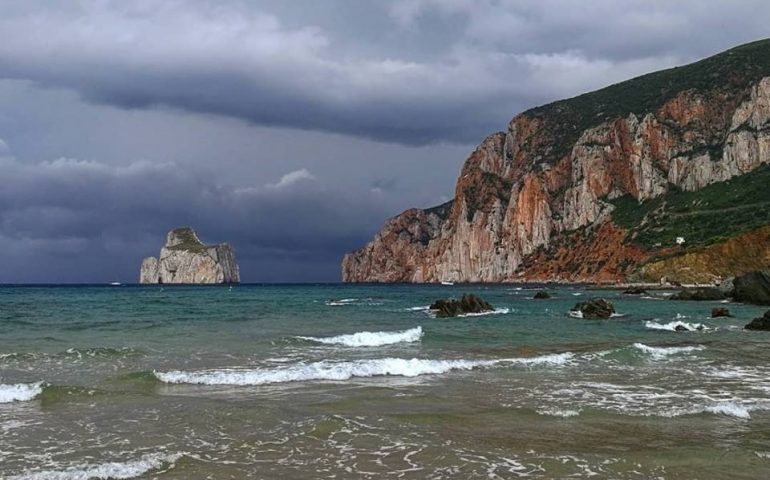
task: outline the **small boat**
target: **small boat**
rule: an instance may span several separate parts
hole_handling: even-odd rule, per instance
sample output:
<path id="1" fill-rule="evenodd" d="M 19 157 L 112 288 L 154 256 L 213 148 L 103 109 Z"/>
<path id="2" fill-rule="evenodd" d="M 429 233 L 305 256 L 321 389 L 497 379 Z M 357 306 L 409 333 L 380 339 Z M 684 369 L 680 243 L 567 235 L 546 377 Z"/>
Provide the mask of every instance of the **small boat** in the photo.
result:
<path id="1" fill-rule="evenodd" d="M 114 286 L 119 286 L 122 284 L 119 282 L 110 282 L 109 285 Z"/>
<path id="2" fill-rule="evenodd" d="M 448 281 L 440 281 L 441 285 L 450 286 L 454 285 L 454 282 Z"/>

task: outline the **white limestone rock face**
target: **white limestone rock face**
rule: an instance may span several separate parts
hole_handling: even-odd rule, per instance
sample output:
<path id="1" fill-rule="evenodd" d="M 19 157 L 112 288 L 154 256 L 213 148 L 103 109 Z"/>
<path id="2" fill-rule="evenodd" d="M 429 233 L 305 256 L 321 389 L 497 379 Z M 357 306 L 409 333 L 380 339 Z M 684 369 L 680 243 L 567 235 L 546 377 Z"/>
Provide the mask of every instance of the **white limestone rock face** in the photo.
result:
<path id="1" fill-rule="evenodd" d="M 239 272 L 232 247 L 226 243 L 210 246 L 203 244 L 193 229 L 188 227 L 172 229 L 167 235 L 167 240 L 160 252 L 159 258 L 149 257 L 143 260 L 140 271 L 140 284 L 213 284 L 236 283 L 240 281 Z"/>

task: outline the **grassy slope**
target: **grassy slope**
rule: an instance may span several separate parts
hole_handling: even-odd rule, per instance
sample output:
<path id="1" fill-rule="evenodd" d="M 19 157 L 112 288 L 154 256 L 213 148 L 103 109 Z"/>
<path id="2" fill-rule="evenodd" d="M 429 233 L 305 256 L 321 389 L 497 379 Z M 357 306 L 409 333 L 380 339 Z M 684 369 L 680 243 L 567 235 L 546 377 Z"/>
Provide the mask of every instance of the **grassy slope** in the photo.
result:
<path id="1" fill-rule="evenodd" d="M 171 250 L 182 250 L 194 252 L 201 252 L 205 251 L 207 247 L 197 239 L 191 228 L 187 227 L 182 227 L 174 230 L 175 235 L 183 241 L 175 246 L 167 247 Z"/>
<path id="2" fill-rule="evenodd" d="M 613 221 L 618 225 L 630 230 L 631 239 L 647 247 L 653 247 L 660 243 L 664 247 L 674 245 L 676 237 L 685 237 L 688 247 L 708 245 L 716 243 L 770 223 L 770 166 L 764 166 L 750 173 L 725 182 L 717 183 L 695 192 L 673 191 L 667 194 L 640 204 L 628 195 L 612 201 L 616 208 L 613 214 Z"/>

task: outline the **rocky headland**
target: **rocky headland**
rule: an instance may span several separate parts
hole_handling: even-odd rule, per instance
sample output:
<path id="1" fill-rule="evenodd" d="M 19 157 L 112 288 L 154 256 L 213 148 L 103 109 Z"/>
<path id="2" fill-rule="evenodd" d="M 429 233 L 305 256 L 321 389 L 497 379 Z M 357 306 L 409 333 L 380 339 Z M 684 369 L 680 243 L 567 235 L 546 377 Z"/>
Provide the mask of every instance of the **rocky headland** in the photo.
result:
<path id="1" fill-rule="evenodd" d="M 346 282 L 639 282 L 715 283 L 723 278 L 770 267 L 770 102 L 770 40 L 744 45 L 690 65 L 653 73 L 593 92 L 523 112 L 512 119 L 506 130 L 488 136 L 467 159 L 458 177 L 453 200 L 433 208 L 409 210 L 387 221 L 381 231 L 365 247 L 344 256 L 341 275 Z"/>
<path id="2" fill-rule="evenodd" d="M 203 244 L 193 229 L 189 227 L 181 227 L 168 231 L 166 243 L 161 249 L 159 257 L 148 257 L 143 260 L 140 271 L 140 284 L 211 284 L 236 283 L 240 282 L 239 271 L 232 248 L 229 244 L 207 245 Z"/>

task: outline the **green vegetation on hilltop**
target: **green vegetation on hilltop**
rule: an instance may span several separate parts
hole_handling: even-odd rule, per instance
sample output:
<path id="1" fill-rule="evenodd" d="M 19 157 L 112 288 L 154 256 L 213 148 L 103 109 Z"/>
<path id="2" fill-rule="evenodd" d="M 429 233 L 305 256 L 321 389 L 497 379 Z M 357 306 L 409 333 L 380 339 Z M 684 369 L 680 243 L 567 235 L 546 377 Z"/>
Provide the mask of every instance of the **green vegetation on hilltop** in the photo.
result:
<path id="1" fill-rule="evenodd" d="M 192 228 L 188 227 L 181 227 L 173 230 L 172 232 L 179 241 L 180 242 L 175 245 L 166 248 L 173 250 L 183 250 L 197 252 L 202 252 L 207 248 L 198 238 Z"/>
<path id="2" fill-rule="evenodd" d="M 770 75 L 770 40 L 766 39 L 743 45 L 691 64 L 651 73 L 586 94 L 531 109 L 523 114 L 529 117 L 542 119 L 542 127 L 552 139 L 542 152 L 534 152 L 547 161 L 554 162 L 566 154 L 584 130 L 613 119 L 625 117 L 632 113 L 642 115 L 656 110 L 678 94 L 686 90 L 707 91 L 717 91 L 732 95 L 742 95 L 747 87 L 764 77 Z"/>
<path id="3" fill-rule="evenodd" d="M 664 247 L 675 245 L 676 237 L 683 237 L 688 247 L 713 244 L 745 232 L 770 224 L 770 165 L 765 165 L 747 174 L 724 182 L 716 183 L 694 192 L 675 190 L 656 198 L 640 203 L 628 194 L 610 202 L 616 207 L 611 216 L 614 223 L 629 230 L 632 240 L 647 247 L 654 247 L 659 244 Z"/>

